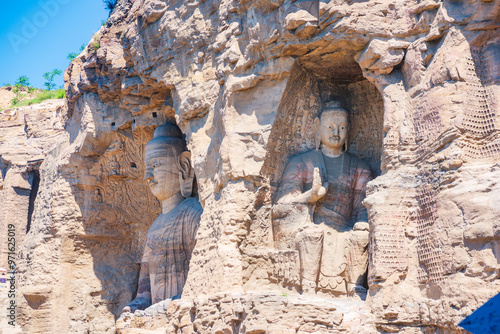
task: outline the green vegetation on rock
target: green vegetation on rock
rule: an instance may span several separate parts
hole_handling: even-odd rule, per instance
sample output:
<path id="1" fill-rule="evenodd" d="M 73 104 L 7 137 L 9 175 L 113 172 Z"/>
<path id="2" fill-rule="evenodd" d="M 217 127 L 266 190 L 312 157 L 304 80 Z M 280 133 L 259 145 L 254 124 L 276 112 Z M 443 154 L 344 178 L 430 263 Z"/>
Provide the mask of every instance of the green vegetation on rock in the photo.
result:
<path id="1" fill-rule="evenodd" d="M 84 44 L 82 44 L 79 51 L 80 51 L 80 53 L 72 52 L 68 53 L 67 58 L 68 60 L 72 61 L 77 58 L 82 51 L 86 48 L 86 45 Z"/>
<path id="2" fill-rule="evenodd" d="M 103 0 L 103 3 L 105 7 L 109 12 L 109 16 L 111 15 L 112 11 L 113 11 L 117 4 L 117 0 Z"/>
<path id="3" fill-rule="evenodd" d="M 64 98 L 66 97 L 66 93 L 65 89 L 61 88 L 62 89 L 52 90 L 43 90 L 39 92 L 35 98 L 28 100 L 22 101 L 17 105 L 15 106 L 23 106 L 35 104 L 39 103 L 45 100 L 52 99 L 59 99 Z"/>

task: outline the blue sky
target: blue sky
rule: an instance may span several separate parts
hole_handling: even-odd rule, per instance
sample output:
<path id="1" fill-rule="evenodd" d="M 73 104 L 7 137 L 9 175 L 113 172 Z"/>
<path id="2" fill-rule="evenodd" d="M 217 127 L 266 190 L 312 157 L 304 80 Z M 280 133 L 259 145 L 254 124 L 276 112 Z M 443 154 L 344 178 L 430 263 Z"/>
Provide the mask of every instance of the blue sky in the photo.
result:
<path id="1" fill-rule="evenodd" d="M 2 1 L 2 8 L 0 12 L 0 85 L 2 86 L 7 83 L 14 84 L 18 77 L 22 75 L 28 75 L 32 86 L 42 88 L 44 83 L 43 74 L 56 68 L 64 71 L 68 66 L 70 61 L 66 58 L 69 52 L 80 52 L 80 46 L 89 42 L 93 34 L 99 30 L 103 21 L 108 18 L 108 12 L 104 7 L 102 0 L 26 0 L 8 1 Z M 55 78 L 58 86 L 63 85 L 63 74 Z"/>

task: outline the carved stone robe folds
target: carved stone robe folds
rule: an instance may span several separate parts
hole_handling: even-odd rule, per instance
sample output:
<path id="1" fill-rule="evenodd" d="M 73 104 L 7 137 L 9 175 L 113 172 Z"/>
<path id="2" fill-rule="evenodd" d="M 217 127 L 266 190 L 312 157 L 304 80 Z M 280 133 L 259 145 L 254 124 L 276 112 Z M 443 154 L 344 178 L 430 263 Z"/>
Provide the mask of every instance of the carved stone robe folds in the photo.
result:
<path id="1" fill-rule="evenodd" d="M 154 304 L 169 298 L 180 297 L 185 284 L 189 268 L 189 264 L 192 252 L 195 245 L 195 238 L 200 219 L 202 208 L 198 201 L 194 198 L 187 198 L 169 213 L 160 215 L 151 226 L 148 232 L 148 237 L 142 262 L 146 262 L 149 269 L 149 275 L 151 291 L 151 302 Z"/>
<path id="2" fill-rule="evenodd" d="M 320 150 L 314 150 L 293 156 L 288 163 L 283 173 L 278 191 L 278 199 L 292 192 L 303 193 L 312 188 L 314 168 L 318 167 L 323 184 L 328 181 L 329 185 L 327 192 L 315 205 L 308 205 L 308 210 L 304 209 L 304 204 L 288 204 L 278 208 L 279 213 L 275 215 L 275 238 L 282 238 L 290 240 L 276 240 L 278 245 L 283 245 L 287 248 L 293 245 L 299 249 L 302 276 L 308 280 L 318 282 L 316 287 L 342 294 L 346 292 L 344 279 L 348 279 L 350 262 L 358 262 L 358 257 L 349 253 L 349 241 L 352 237 L 350 232 L 356 222 L 368 222 L 367 212 L 362 202 L 366 195 L 366 184 L 373 178 L 369 167 L 366 163 L 354 156 L 346 153 L 334 158 L 325 156 Z M 355 266 L 360 264 L 351 263 Z"/>
<path id="3" fill-rule="evenodd" d="M 279 193 L 280 197 L 297 190 L 302 193 L 312 188 L 313 172 L 315 167 L 319 167 L 322 182 L 329 181 L 328 193 L 316 203 L 313 220 L 316 224 L 325 223 L 340 232 L 352 229 L 353 225 L 359 221 L 367 221 L 367 212 L 365 207 L 361 204 L 366 195 L 366 184 L 373 178 L 369 166 L 363 161 L 352 155 L 345 153 L 335 158 L 326 157 L 319 149 L 296 155 L 290 159 L 283 173 Z"/>

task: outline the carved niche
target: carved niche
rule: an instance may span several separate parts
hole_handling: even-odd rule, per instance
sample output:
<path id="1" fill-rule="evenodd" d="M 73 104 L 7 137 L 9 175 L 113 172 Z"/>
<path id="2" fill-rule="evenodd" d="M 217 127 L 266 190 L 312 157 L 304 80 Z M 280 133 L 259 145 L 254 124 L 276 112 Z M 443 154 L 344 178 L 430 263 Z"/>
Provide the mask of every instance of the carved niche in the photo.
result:
<path id="1" fill-rule="evenodd" d="M 279 250 L 275 255 L 280 258 L 277 274 L 283 276 L 282 280 L 295 284 L 299 284 L 303 292 L 310 294 L 319 291 L 335 295 L 355 295 L 366 296 L 366 274 L 368 262 L 368 252 L 369 230 L 367 210 L 361 203 L 366 195 L 366 184 L 373 178 L 369 165 L 347 151 L 347 139 L 349 131 L 349 113 L 336 100 L 324 105 L 319 115 L 314 121 L 315 149 L 297 154 L 290 158 L 282 173 L 273 210 L 273 230 L 275 245 Z"/>

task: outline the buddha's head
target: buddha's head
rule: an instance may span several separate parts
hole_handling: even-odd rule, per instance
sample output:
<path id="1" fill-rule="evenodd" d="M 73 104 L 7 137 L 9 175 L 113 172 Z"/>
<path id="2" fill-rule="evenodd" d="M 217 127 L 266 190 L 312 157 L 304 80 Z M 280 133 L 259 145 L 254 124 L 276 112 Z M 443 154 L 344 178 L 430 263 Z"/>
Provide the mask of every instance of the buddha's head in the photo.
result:
<path id="1" fill-rule="evenodd" d="M 191 156 L 189 151 L 186 151 L 186 145 L 180 130 L 176 125 L 168 124 L 160 126 L 155 130 L 153 139 L 146 144 L 145 151 L 145 177 L 153 194 L 161 201 L 165 200 L 177 194 L 181 193 L 185 198 L 191 196 L 194 176 L 194 172 L 191 163 Z"/>
<path id="2" fill-rule="evenodd" d="M 321 113 L 319 119 L 318 134 L 321 145 L 333 150 L 341 150 L 345 144 L 347 139 L 349 129 L 348 116 L 348 112 L 343 108 L 340 105 L 337 101 L 333 101 L 326 104 Z"/>

